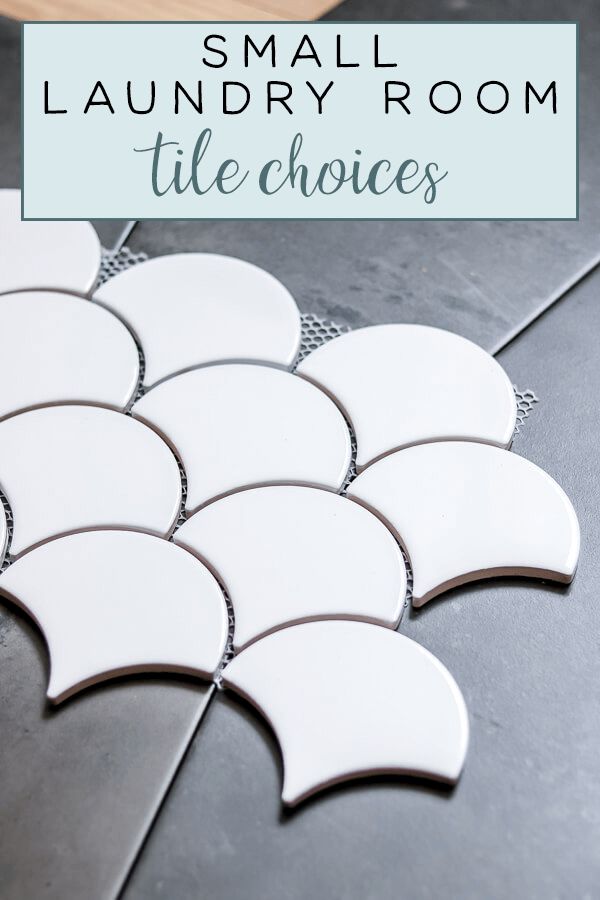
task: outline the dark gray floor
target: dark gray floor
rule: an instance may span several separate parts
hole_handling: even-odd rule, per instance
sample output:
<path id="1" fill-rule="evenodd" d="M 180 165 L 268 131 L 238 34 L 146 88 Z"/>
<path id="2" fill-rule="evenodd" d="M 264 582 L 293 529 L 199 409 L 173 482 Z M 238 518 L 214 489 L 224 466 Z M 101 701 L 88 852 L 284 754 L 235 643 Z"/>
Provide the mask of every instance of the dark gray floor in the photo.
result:
<path id="1" fill-rule="evenodd" d="M 404 620 L 403 631 L 423 642 L 447 664 L 462 687 L 470 710 L 473 738 L 465 775 L 455 793 L 385 781 L 333 791 L 286 816 L 279 814 L 279 756 L 270 734 L 242 704 L 222 696 L 213 704 L 130 883 L 128 897 L 209 898 L 217 900 L 317 897 L 358 899 L 391 897 L 506 898 L 595 898 L 600 884 L 600 781 L 598 774 L 598 684 L 598 567 L 592 552 L 600 537 L 593 469 L 598 433 L 597 393 L 598 275 L 573 293 L 505 353 L 502 359 L 515 382 L 536 388 L 544 399 L 514 447 L 558 477 L 574 500 L 583 524 L 582 566 L 571 592 L 508 583 L 464 589 Z M 259 263 L 280 276 L 297 296 L 300 307 L 354 325 L 378 321 L 419 321 L 451 327 L 494 349 L 592 265 L 600 251 L 600 125 L 596 108 L 600 68 L 600 7 L 592 2 L 471 2 L 460 0 L 395 3 L 350 0 L 334 14 L 337 18 L 464 19 L 581 18 L 581 221 L 577 223 L 142 223 L 129 245 L 152 254 L 194 249 L 231 253 Z M 56 714 L 42 703 L 48 662 L 39 636 L 17 612 L 0 618 L 0 809 L 0 896 L 5 897 L 106 897 L 118 885 L 199 711 L 203 692 L 182 682 L 139 679 L 84 693 Z M 17 186 L 19 178 L 17 26 L 0 19 L 0 186 Z M 101 238 L 109 245 L 122 225 L 108 222 Z"/>
<path id="2" fill-rule="evenodd" d="M 0 17 L 0 188 L 13 188 L 19 186 L 21 176 L 20 129 L 20 27 L 18 23 Z"/>
<path id="3" fill-rule="evenodd" d="M 454 792 L 384 779 L 330 791 L 287 814 L 280 809 L 281 766 L 274 738 L 248 707 L 221 694 L 211 707 L 126 893 L 126 900 L 221 898 L 229 900 L 304 900 L 308 897 L 347 900 L 416 900 L 422 898 L 469 900 L 573 900 L 600 896 L 600 652 L 600 586 L 597 448 L 600 441 L 598 336 L 600 332 L 600 274 L 592 276 L 499 357 L 512 379 L 538 387 L 543 396 L 513 448 L 554 474 L 572 498 L 582 525 L 583 544 L 579 570 L 571 589 L 507 580 L 460 589 L 404 618 L 401 631 L 426 646 L 448 666 L 464 692 L 471 721 L 471 744 L 463 777 Z"/>

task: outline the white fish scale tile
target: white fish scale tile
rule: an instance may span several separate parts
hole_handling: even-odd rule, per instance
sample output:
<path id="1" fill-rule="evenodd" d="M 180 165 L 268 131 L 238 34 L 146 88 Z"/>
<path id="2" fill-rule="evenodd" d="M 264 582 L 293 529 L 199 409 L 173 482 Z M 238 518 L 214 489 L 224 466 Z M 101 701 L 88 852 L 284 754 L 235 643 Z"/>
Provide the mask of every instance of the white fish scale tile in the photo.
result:
<path id="1" fill-rule="evenodd" d="M 214 577 L 193 555 L 169 542 L 150 535 L 124 531 L 106 530 L 74 534 L 45 543 L 16 560 L 0 577 L 0 592 L 17 602 L 38 624 L 48 645 L 52 665 L 47 696 L 54 702 L 59 702 L 84 687 L 115 675 L 144 671 L 176 671 L 210 679 L 218 667 L 227 639 L 227 608 L 221 591 Z"/>
<path id="2" fill-rule="evenodd" d="M 238 650 L 262 635 L 291 623 L 318 619 L 354 618 L 394 628 L 400 620 L 406 594 L 406 574 L 402 555 L 394 538 L 378 519 L 360 506 L 328 491 L 296 486 L 273 486 L 239 492 L 211 504 L 191 517 L 174 535 L 175 542 L 192 550 L 218 574 L 230 597 L 235 616 L 234 648 Z"/>
<path id="3" fill-rule="evenodd" d="M 474 579 L 501 574 L 531 575 L 569 582 L 574 576 L 579 554 L 579 528 L 576 514 L 566 494 L 547 473 L 517 454 L 483 444 L 460 442 L 441 442 L 414 447 L 391 454 L 363 471 L 350 486 L 347 495 L 380 514 L 396 534 L 408 553 L 413 573 L 413 605 L 419 606 L 443 591 Z"/>
<path id="4" fill-rule="evenodd" d="M 95 292 L 94 299 L 116 312 L 132 328 L 142 347 L 146 361 L 145 384 L 150 386 L 171 375 L 198 366 L 221 361 L 242 361 L 265 362 L 287 368 L 294 362 L 299 348 L 301 328 L 299 311 L 292 296 L 280 282 L 267 272 L 242 260 L 214 254 L 187 253 L 160 257 L 139 263 L 110 279 Z"/>
<path id="5" fill-rule="evenodd" d="M 65 291 L 85 295 L 89 293 L 96 281 L 100 267 L 101 248 L 97 233 L 90 223 L 77 221 L 69 222 L 21 221 L 21 192 L 17 190 L 0 190 L 0 294 L 10 292 L 35 289 Z"/>
<path id="6" fill-rule="evenodd" d="M 134 404 L 132 414 L 149 424 L 162 434 L 176 450 L 184 465 L 188 488 L 187 505 L 190 512 L 212 499 L 241 488 L 269 483 L 294 482 L 339 491 L 350 463 L 350 438 L 344 418 L 331 400 L 320 390 L 297 376 L 272 367 L 257 365 L 221 365 L 207 367 L 176 376 L 155 387 Z"/>
<path id="7" fill-rule="evenodd" d="M 327 621 L 297 625 L 277 631 L 245 648 L 223 671 L 223 683 L 250 701 L 271 724 L 281 748 L 284 769 L 283 802 L 292 806 L 318 790 L 348 778 L 377 773 L 419 774 L 454 783 L 463 768 L 468 742 L 468 717 L 460 690 L 444 666 L 423 647 L 396 632 L 375 625 L 344 621 Z M 377 671 L 377 690 L 373 690 L 373 674 Z"/>
<path id="8" fill-rule="evenodd" d="M 357 329 L 332 340 L 306 357 L 297 368 L 298 374 L 321 386 L 345 411 L 356 433 L 358 470 L 387 452 L 418 443 L 441 440 L 473 440 L 505 447 L 510 444 L 515 429 L 516 405 L 513 387 L 501 366 L 481 348 L 462 337 L 443 330 L 424 326 L 394 324 Z"/>
<path id="9" fill-rule="evenodd" d="M 2 343 L 0 358 L 0 418 L 36 406 L 68 402 L 91 403 L 124 410 L 137 388 L 139 367 L 137 347 L 130 333 L 113 314 L 81 298 L 55 292 L 36 291 L 2 295 L 0 299 L 0 332 Z"/>
<path id="10" fill-rule="evenodd" d="M 10 551 L 15 556 L 43 540 L 75 530 L 105 527 L 122 527 L 148 531 L 163 536 L 168 535 L 179 512 L 181 488 L 178 465 L 169 447 L 155 432 L 128 416 L 98 407 L 69 405 L 49 407 L 22 413 L 0 422 L 0 484 L 11 507 L 15 524 Z"/>
<path id="11" fill-rule="evenodd" d="M 0 325 L 8 351 L 0 362 L 0 418 L 26 407 L 71 401 L 97 403 L 37 409 L 0 421 L 0 482 L 14 513 L 10 563 L 0 578 L 0 591 L 24 607 L 46 635 L 52 661 L 48 695 L 56 703 L 96 680 L 139 671 L 178 671 L 216 680 L 249 698 L 275 727 L 285 762 L 283 801 L 290 805 L 336 781 L 376 772 L 416 773 L 454 783 L 462 770 L 468 742 L 468 719 L 460 691 L 439 660 L 395 631 L 407 599 L 406 547 L 415 606 L 454 584 L 495 572 L 535 573 L 571 580 L 580 545 L 576 515 L 561 489 L 538 468 L 491 445 L 510 446 L 517 416 L 515 393 L 502 368 L 478 346 L 448 332 L 412 325 L 378 326 L 349 332 L 300 313 L 288 291 L 268 273 L 240 260 L 209 254 L 180 254 L 138 263 L 99 285 L 92 304 L 75 297 L 38 291 L 0 296 Z M 10 530 L 3 509 L 0 513 L 0 571 Z M 350 482 L 347 499 L 336 494 L 355 476 L 350 432 L 356 432 L 358 477 Z M 179 514 L 204 506 L 167 541 Z M 86 293 L 97 276 L 97 264 L 88 287 L 73 287 L 75 264 L 63 289 Z M 528 513 L 512 531 L 514 509 L 529 500 Z M 125 409 L 140 386 L 130 417 L 98 407 Z M 77 256 L 91 235 L 74 231 Z M 14 201 L 0 192 L 0 219 Z M 536 396 L 523 396 L 520 409 L 525 416 Z M 296 361 L 298 376 L 286 372 Z"/>

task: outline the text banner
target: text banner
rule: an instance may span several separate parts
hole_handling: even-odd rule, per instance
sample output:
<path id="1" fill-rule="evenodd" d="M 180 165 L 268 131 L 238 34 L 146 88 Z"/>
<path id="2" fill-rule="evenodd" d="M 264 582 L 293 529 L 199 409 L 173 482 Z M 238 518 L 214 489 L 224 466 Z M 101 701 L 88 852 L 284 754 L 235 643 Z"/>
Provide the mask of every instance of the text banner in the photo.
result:
<path id="1" fill-rule="evenodd" d="M 28 23 L 23 26 L 23 214 L 25 218 L 376 218 L 483 218 L 577 218 L 577 28 L 575 24 L 213 23 Z"/>

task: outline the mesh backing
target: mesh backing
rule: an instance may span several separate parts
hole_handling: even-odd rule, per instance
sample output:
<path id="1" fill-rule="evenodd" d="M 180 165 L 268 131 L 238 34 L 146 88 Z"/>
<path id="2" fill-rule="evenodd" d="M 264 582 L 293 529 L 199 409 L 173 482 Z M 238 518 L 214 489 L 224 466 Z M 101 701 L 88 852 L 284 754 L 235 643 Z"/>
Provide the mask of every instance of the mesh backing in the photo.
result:
<path id="1" fill-rule="evenodd" d="M 101 264 L 97 280 L 94 289 L 97 289 L 112 277 L 128 269 L 134 265 L 148 260 L 148 256 L 145 252 L 136 253 L 132 252 L 128 247 L 124 247 L 117 251 L 102 249 Z"/>
<path id="2" fill-rule="evenodd" d="M 527 418 L 532 410 L 535 403 L 540 402 L 534 391 L 530 389 L 522 390 L 518 389 L 517 386 L 513 385 L 517 402 L 517 420 L 515 430 L 515 435 L 518 435 Z"/>
<path id="3" fill-rule="evenodd" d="M 304 313 L 301 316 L 301 342 L 296 362 L 296 366 L 301 362 L 312 352 L 317 349 L 330 340 L 350 331 L 350 328 L 321 318 L 312 314 Z"/>

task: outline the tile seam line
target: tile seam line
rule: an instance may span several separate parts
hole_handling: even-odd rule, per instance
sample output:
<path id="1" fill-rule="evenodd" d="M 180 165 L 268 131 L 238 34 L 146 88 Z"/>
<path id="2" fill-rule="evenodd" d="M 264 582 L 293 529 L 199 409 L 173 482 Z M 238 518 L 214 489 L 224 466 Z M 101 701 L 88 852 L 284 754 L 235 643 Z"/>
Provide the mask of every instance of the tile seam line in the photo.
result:
<path id="1" fill-rule="evenodd" d="M 111 250 L 112 253 L 117 253 L 122 250 L 128 239 L 129 239 L 139 223 L 139 220 L 129 220 L 122 229 L 114 245 Z"/>
<path id="2" fill-rule="evenodd" d="M 217 692 L 216 684 L 212 683 L 195 716 L 191 726 L 183 741 L 183 747 L 176 757 L 165 779 L 157 800 L 149 814 L 145 823 L 141 830 L 141 834 L 124 866 L 115 888 L 111 895 L 116 900 L 121 900 L 140 859 L 149 838 L 167 800 L 178 775 L 193 744 L 202 722 Z"/>
<path id="3" fill-rule="evenodd" d="M 580 269 L 557 290 L 548 302 L 538 308 L 519 325 L 513 329 L 509 333 L 493 346 L 490 352 L 492 356 L 497 356 L 533 325 L 537 322 L 559 302 L 567 297 L 570 292 L 600 267 L 600 253 L 597 253 L 590 262 Z"/>

